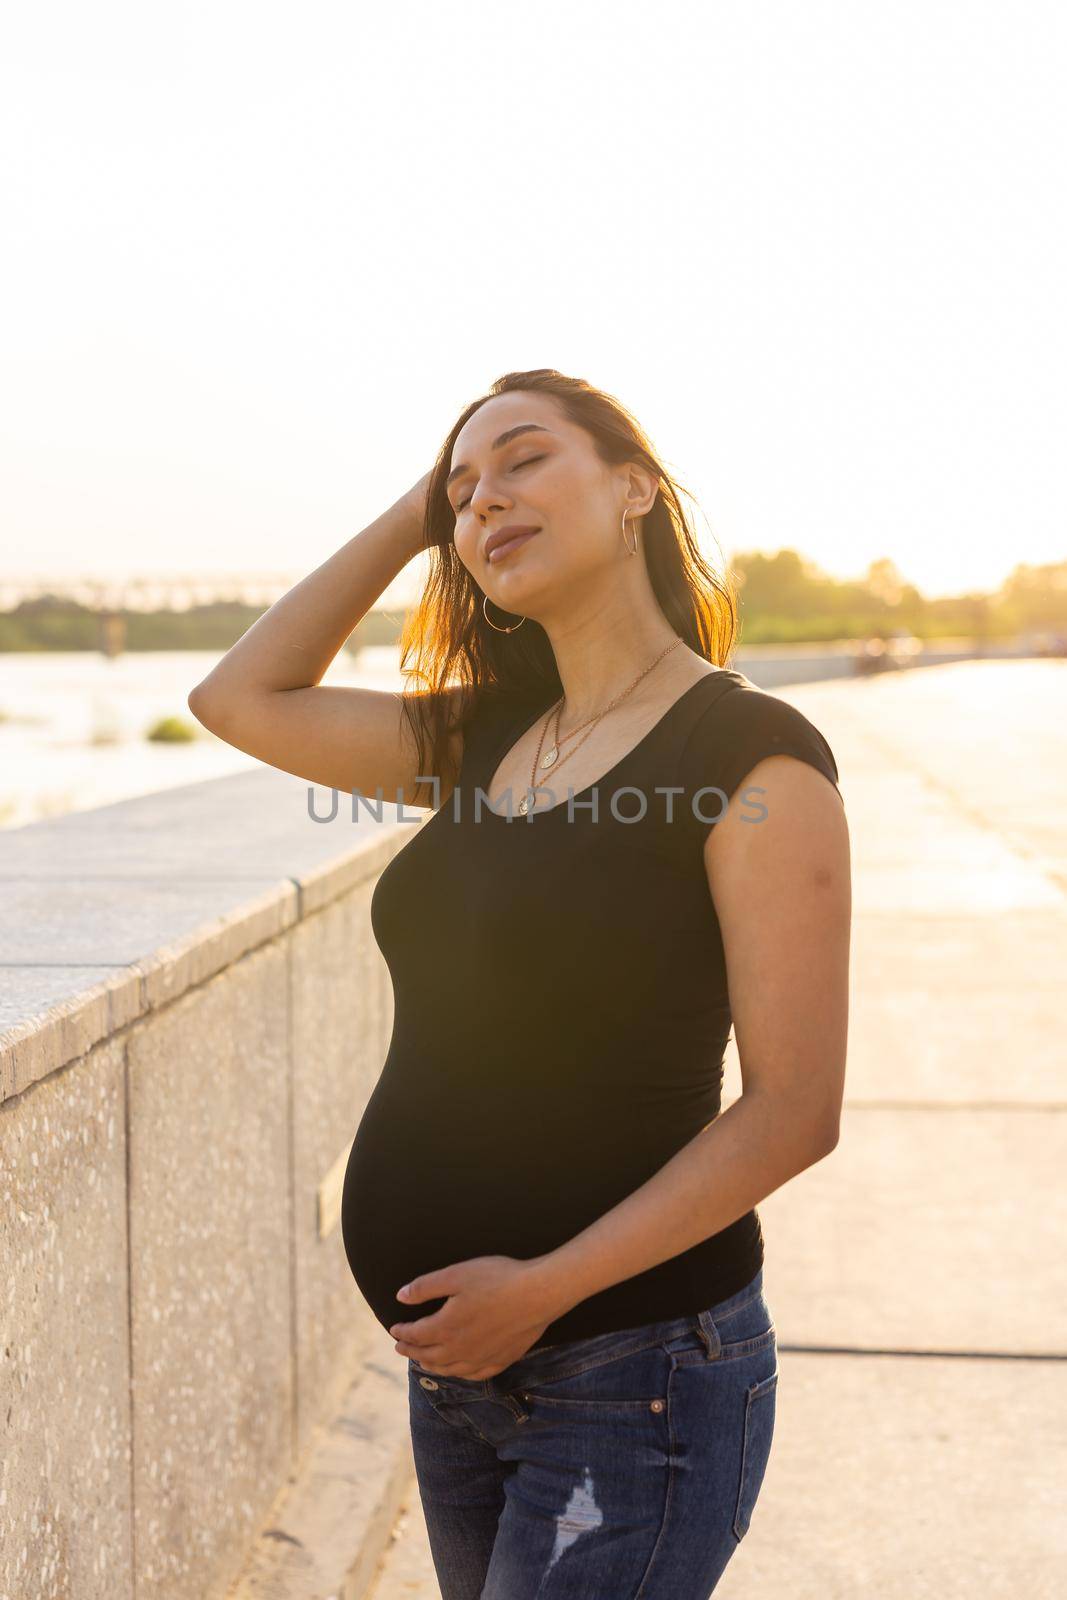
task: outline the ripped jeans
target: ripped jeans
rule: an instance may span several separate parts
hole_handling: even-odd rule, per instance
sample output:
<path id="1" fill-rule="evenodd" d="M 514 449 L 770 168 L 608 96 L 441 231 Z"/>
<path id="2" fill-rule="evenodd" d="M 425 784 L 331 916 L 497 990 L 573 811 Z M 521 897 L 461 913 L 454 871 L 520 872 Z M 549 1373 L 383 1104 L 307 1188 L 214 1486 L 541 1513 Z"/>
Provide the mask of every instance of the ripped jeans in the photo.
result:
<path id="1" fill-rule="evenodd" d="M 409 1409 L 417 1479 L 441 1600 L 707 1600 L 748 1529 L 771 1453 L 778 1373 L 776 1333 L 763 1292 L 763 1267 L 745 1288 L 701 1313 L 535 1350 L 488 1380 L 432 1376 L 409 1358 Z"/>

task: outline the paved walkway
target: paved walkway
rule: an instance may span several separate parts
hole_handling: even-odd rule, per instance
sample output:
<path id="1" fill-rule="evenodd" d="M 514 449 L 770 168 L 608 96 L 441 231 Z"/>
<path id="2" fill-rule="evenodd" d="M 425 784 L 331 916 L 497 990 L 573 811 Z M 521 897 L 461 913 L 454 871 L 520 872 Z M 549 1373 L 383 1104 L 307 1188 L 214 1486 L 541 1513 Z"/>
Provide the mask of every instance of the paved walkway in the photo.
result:
<path id="1" fill-rule="evenodd" d="M 1048 1600 L 1067 1593 L 1067 1239 L 1064 975 L 1067 963 L 1067 662 L 967 662 L 860 681 L 795 687 L 781 693 L 820 726 L 837 756 L 853 842 L 854 910 L 848 1086 L 838 1149 L 759 1205 L 767 1242 L 766 1289 L 779 1333 L 780 1374 L 774 1449 L 750 1530 L 716 1591 L 716 1600 Z M 438 1596 L 417 1491 L 411 1494 L 372 1600 L 436 1600 Z M 736 1058 L 728 1062 L 727 1099 L 741 1090 Z"/>

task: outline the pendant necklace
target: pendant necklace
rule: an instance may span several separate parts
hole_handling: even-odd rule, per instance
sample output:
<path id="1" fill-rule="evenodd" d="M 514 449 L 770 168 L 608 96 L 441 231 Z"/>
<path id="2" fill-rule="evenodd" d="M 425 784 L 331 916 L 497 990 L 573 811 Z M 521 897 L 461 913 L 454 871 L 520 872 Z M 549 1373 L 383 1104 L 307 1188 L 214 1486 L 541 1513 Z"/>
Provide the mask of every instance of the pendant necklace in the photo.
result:
<path id="1" fill-rule="evenodd" d="M 612 709 L 630 694 L 642 680 L 661 660 L 685 641 L 678 637 L 623 691 L 602 710 L 560 738 L 559 727 L 565 696 L 549 711 L 541 735 L 530 778 L 530 791 L 533 789 L 538 769 L 547 770 L 570 759 L 584 743 L 585 739 L 564 755 L 560 755 L 560 748 L 563 743 L 573 738 L 585 728 L 590 729 L 585 738 L 590 737 L 594 727 Z M 542 745 L 555 712 L 555 737 L 551 746 L 542 757 Z M 529 812 L 531 796 L 529 792 L 519 801 L 518 811 L 524 815 Z"/>

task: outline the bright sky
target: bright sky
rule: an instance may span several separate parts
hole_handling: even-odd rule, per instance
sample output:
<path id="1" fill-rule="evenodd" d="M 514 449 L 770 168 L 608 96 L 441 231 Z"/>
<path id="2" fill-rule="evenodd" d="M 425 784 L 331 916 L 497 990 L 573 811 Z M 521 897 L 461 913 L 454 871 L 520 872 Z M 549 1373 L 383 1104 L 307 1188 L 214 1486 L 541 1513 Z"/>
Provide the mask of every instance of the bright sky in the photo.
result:
<path id="1" fill-rule="evenodd" d="M 668 465 L 699 500 L 710 552 L 791 546 L 837 577 L 857 576 L 883 555 L 929 595 L 997 584 L 1015 564 L 1066 558 L 1067 236 L 1063 219 L 1067 8 L 1053 0 L 1019 4 L 953 0 L 777 0 L 724 4 L 459 4 L 35 2 L 6 11 L 0 63 L 3 322 L 0 328 L 0 505 L 6 573 L 309 572 L 426 472 L 456 412 L 506 370 L 551 365 L 608 388 L 640 416 Z M 414 564 L 386 600 L 410 593 Z"/>

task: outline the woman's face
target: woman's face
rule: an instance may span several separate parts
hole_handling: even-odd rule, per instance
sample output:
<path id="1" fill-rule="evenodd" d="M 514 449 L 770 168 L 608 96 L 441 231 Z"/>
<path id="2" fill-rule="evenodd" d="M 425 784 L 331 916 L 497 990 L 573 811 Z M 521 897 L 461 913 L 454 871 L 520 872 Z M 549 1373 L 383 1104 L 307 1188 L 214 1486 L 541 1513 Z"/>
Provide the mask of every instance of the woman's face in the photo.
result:
<path id="1" fill-rule="evenodd" d="M 626 554 L 621 525 L 632 470 L 629 466 L 609 467 L 598 457 L 590 435 L 564 417 L 551 398 L 535 392 L 511 391 L 488 400 L 466 423 L 454 443 L 447 494 L 456 518 L 454 541 L 459 557 L 490 600 L 506 610 L 534 615 L 532 608 L 558 594 L 574 594 L 576 584 L 603 574 L 606 564 L 621 561 Z M 492 556 L 486 541 L 512 525 L 535 528 L 539 531 Z M 634 540 L 628 516 L 627 538 Z"/>

